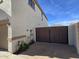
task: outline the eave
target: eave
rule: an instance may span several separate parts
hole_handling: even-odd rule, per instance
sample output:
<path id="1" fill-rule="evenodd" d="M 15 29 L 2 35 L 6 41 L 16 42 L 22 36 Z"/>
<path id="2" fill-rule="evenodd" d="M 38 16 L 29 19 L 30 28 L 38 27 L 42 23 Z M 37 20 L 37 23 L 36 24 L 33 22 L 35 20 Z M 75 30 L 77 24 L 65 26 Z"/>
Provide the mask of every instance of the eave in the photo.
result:
<path id="1" fill-rule="evenodd" d="M 37 1 L 38 0 L 33 0 L 33 1 L 37 6 L 42 13 L 45 17 L 48 21 L 48 19 L 46 15 L 42 9 Z"/>

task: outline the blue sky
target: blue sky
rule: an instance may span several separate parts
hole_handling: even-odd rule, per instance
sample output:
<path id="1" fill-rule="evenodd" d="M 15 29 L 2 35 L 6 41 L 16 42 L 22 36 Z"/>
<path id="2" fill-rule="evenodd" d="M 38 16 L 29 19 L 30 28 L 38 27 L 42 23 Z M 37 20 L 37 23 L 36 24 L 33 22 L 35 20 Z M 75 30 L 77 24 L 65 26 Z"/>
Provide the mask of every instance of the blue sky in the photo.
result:
<path id="1" fill-rule="evenodd" d="M 38 0 L 39 3 L 45 13 L 48 18 L 48 22 L 49 26 L 57 24 L 65 25 L 69 25 L 71 23 L 79 22 L 79 0 Z"/>

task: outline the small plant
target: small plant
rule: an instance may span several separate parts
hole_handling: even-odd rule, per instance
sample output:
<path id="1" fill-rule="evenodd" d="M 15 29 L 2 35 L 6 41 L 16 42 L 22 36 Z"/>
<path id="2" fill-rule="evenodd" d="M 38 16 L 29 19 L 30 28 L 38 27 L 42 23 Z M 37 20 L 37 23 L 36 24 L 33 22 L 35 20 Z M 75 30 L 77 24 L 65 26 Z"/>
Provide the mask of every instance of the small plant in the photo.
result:
<path id="1" fill-rule="evenodd" d="M 19 47 L 19 51 L 23 51 L 29 48 L 29 45 L 24 42 L 21 42 L 20 46 Z"/>

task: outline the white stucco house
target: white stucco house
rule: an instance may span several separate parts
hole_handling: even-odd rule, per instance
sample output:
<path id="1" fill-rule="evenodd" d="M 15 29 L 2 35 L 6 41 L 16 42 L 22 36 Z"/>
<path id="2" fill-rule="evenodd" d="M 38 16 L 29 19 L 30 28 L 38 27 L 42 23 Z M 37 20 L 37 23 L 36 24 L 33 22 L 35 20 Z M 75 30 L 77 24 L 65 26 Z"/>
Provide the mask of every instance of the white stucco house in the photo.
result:
<path id="1" fill-rule="evenodd" d="M 0 48 L 3 48 L 8 49 L 9 52 L 13 53 L 17 51 L 18 49 L 18 41 L 23 41 L 27 43 L 28 43 L 32 40 L 36 41 L 35 28 L 38 27 L 47 27 L 48 25 L 47 21 L 48 21 L 46 16 L 39 5 L 37 1 L 38 0 L 0 0 Z"/>

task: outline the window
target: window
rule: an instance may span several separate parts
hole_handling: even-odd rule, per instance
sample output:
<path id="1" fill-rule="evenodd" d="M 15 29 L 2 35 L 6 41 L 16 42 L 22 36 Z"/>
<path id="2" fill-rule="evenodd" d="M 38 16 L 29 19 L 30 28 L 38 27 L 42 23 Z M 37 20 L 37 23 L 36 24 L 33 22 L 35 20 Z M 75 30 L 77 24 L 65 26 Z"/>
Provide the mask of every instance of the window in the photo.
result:
<path id="1" fill-rule="evenodd" d="M 28 2 L 31 7 L 35 10 L 35 2 L 34 4 L 33 0 L 27 0 L 30 2 Z"/>

